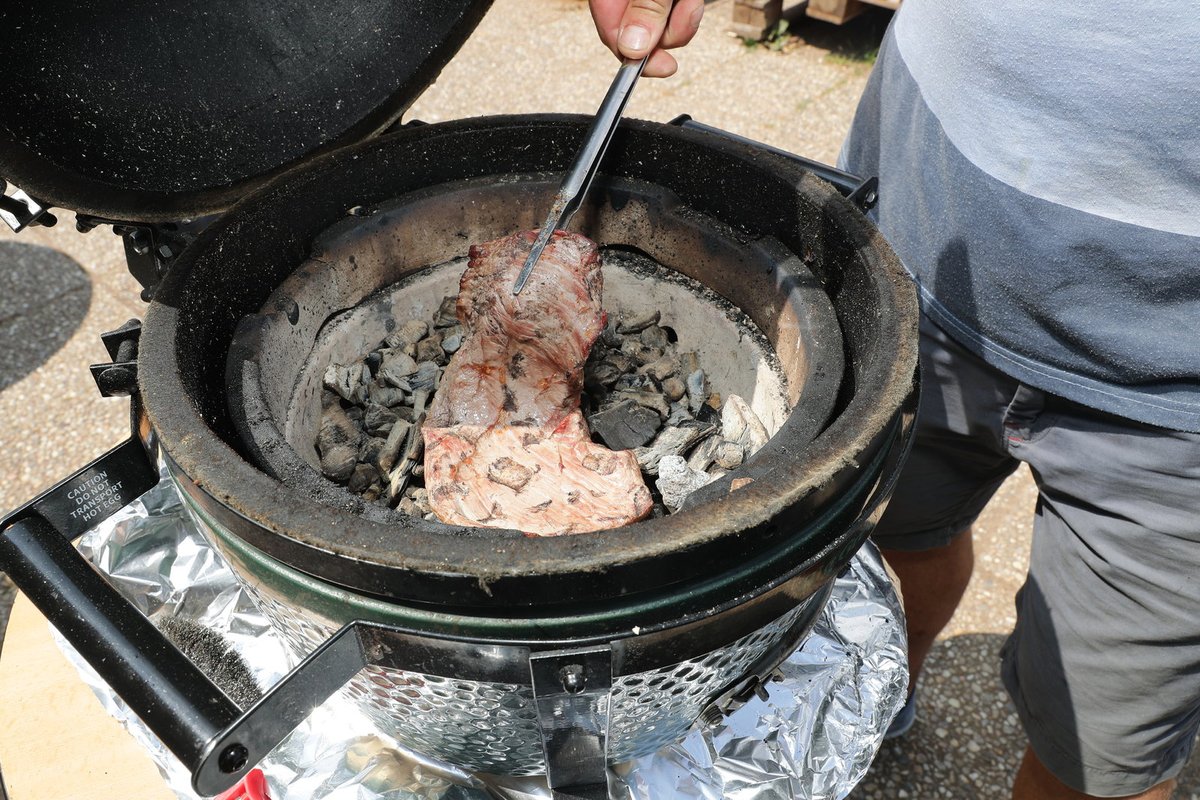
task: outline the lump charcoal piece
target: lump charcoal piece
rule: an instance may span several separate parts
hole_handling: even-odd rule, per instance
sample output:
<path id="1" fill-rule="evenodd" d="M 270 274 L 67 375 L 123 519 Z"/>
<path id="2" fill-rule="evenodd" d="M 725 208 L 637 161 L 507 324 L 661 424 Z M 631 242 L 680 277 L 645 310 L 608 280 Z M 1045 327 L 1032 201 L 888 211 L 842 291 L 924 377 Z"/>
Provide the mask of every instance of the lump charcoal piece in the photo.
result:
<path id="1" fill-rule="evenodd" d="M 369 404 L 372 403 L 392 409 L 396 413 L 394 407 L 403 405 L 407 396 L 405 392 L 402 388 L 394 388 L 390 386 L 374 386 L 369 394 Z"/>
<path id="2" fill-rule="evenodd" d="M 456 352 L 461 346 L 465 334 L 459 329 L 454 329 L 442 337 L 441 346 L 444 352 L 451 355 Z"/>
<path id="3" fill-rule="evenodd" d="M 688 495 L 712 481 L 713 477 L 702 471 L 691 470 L 684 458 L 679 456 L 672 455 L 663 457 L 659 465 L 658 479 L 654 482 L 661 494 L 666 507 L 672 511 L 677 511 L 682 506 Z"/>
<path id="4" fill-rule="evenodd" d="M 669 338 L 666 330 L 658 325 L 652 325 L 641 331 L 639 335 L 640 340 L 648 347 L 661 350 L 665 350 L 670 344 Z"/>
<path id="5" fill-rule="evenodd" d="M 694 414 L 698 413 L 707 399 L 709 391 L 707 378 L 703 370 L 697 369 L 688 375 L 685 382 L 687 393 L 689 410 Z"/>
<path id="6" fill-rule="evenodd" d="M 593 415 L 589 420 L 592 431 L 612 450 L 628 450 L 644 445 L 653 438 L 661 426 L 661 418 L 657 412 L 640 405 L 631 400 L 626 400 L 609 406 Z"/>
<path id="7" fill-rule="evenodd" d="M 377 379 L 386 385 L 404 390 L 410 390 L 411 384 L 408 378 L 417 372 L 418 367 L 417 363 L 412 356 L 398 349 L 393 349 L 384 356 L 380 367 L 376 374 Z"/>
<path id="8" fill-rule="evenodd" d="M 416 344 L 428 334 L 428 326 L 423 320 L 409 320 L 398 329 L 386 337 L 384 341 L 388 348 L 405 353 L 410 356 L 414 356 Z"/>
<path id="9" fill-rule="evenodd" d="M 662 382 L 673 376 L 677 372 L 678 368 L 677 360 L 669 356 L 665 356 L 647 364 L 640 368 L 640 371 L 653 378 L 658 381 Z"/>
<path id="10" fill-rule="evenodd" d="M 367 401 L 363 422 L 366 430 L 369 434 L 378 434 L 383 427 L 393 425 L 397 420 L 397 414 L 386 406 Z"/>
<path id="11" fill-rule="evenodd" d="M 623 343 L 620 352 L 630 358 L 639 365 L 644 365 L 657 360 L 663 357 L 664 353 L 662 349 L 647 346 L 637 339 L 629 338 Z"/>
<path id="12" fill-rule="evenodd" d="M 429 422 L 424 428 L 426 485 L 434 514 L 447 523 L 516 529 L 542 536 L 617 527 L 645 517 L 653 503 L 631 452 L 614 452 L 592 442 L 579 407 L 584 365 L 603 324 L 598 247 L 581 235 L 555 232 L 522 294 L 514 296 L 510 289 L 538 232 L 531 230 L 472 247 L 470 263 L 460 283 L 456 314 L 469 332 L 451 360 L 429 410 Z"/>
<path id="13" fill-rule="evenodd" d="M 687 466 L 694 471 L 706 471 L 716 458 L 718 449 L 723 442 L 718 436 L 710 435 L 697 445 L 687 459 Z"/>
<path id="14" fill-rule="evenodd" d="M 657 392 L 658 388 L 653 379 L 649 375 L 632 373 L 623 375 L 614 383 L 613 387 L 614 391 Z"/>
<path id="15" fill-rule="evenodd" d="M 669 456 L 682 456 L 697 442 L 714 432 L 714 426 L 692 423 L 677 427 L 665 427 L 650 445 L 637 448 L 633 451 L 640 466 L 649 474 L 656 475 L 662 458 Z"/>
<path id="16" fill-rule="evenodd" d="M 670 407 L 666 400 L 661 394 L 651 391 L 623 391 L 618 393 L 613 397 L 619 401 L 630 400 L 645 408 L 652 410 L 658 415 L 661 420 L 665 420 L 670 415 Z"/>
<path id="17" fill-rule="evenodd" d="M 667 399 L 672 403 L 681 400 L 686 394 L 686 387 L 683 381 L 676 377 L 670 377 L 662 381 L 662 390 Z"/>
<path id="18" fill-rule="evenodd" d="M 359 463 L 354 469 L 346 488 L 353 493 L 360 494 L 373 484 L 379 477 L 379 473 L 375 467 L 370 464 L 364 463 Z"/>
<path id="19" fill-rule="evenodd" d="M 617 325 L 617 332 L 624 335 L 635 334 L 640 332 L 653 325 L 657 325 L 661 318 L 661 313 L 657 310 L 645 315 L 624 319 Z"/>
<path id="20" fill-rule="evenodd" d="M 437 364 L 442 365 L 446 363 L 446 355 L 439 340 L 432 337 L 421 340 L 416 346 L 416 358 L 418 362 L 433 362 Z"/>
<path id="21" fill-rule="evenodd" d="M 358 404 L 364 403 L 367 396 L 367 385 L 371 379 L 369 371 L 364 364 L 357 363 L 348 365 L 337 365 L 331 364 L 326 370 L 323 377 L 324 386 L 333 391 L 347 402 Z"/>
<path id="22" fill-rule="evenodd" d="M 375 464 L 378 458 L 378 454 L 386 443 L 386 439 L 376 436 L 372 436 L 364 440 L 360 445 L 358 453 L 358 461 L 368 463 Z"/>
<path id="23" fill-rule="evenodd" d="M 686 352 L 679 355 L 680 369 L 680 375 L 687 376 L 700 369 L 700 364 L 698 354 L 694 352 Z"/>
<path id="24" fill-rule="evenodd" d="M 323 412 L 317 440 L 317 446 L 322 473 L 329 479 L 339 483 L 345 483 L 352 475 L 358 460 L 358 449 L 362 434 L 355 423 L 340 406 L 335 404 L 326 408 Z"/>
<path id="25" fill-rule="evenodd" d="M 423 390 L 430 394 L 438 387 L 442 370 L 434 361 L 422 361 L 417 364 L 416 372 L 409 380 L 415 392 Z"/>
<path id="26" fill-rule="evenodd" d="M 459 321 L 457 314 L 457 297 L 453 296 L 447 296 L 442 299 L 438 310 L 435 315 L 434 324 L 435 328 L 446 328 L 458 325 Z"/>
<path id="27" fill-rule="evenodd" d="M 670 404 L 670 413 L 666 421 L 666 425 L 676 427 L 694 421 L 695 417 L 691 414 L 685 401 L 680 401 Z"/>
<path id="28" fill-rule="evenodd" d="M 382 353 L 378 349 L 368 354 L 363 360 L 363 362 L 373 376 L 382 364 Z"/>
<path id="29" fill-rule="evenodd" d="M 769 436 L 765 427 L 747 403 L 740 396 L 731 394 L 726 400 L 721 415 L 722 436 L 727 440 L 741 445 L 747 455 L 751 455 L 767 443 Z"/>
<path id="30" fill-rule="evenodd" d="M 732 470 L 738 468 L 743 463 L 745 456 L 744 448 L 739 444 L 723 440 L 719 440 L 719 446 L 715 453 L 715 461 L 718 467 L 724 470 Z"/>
<path id="31" fill-rule="evenodd" d="M 398 461 L 411 425 L 399 419 L 393 426 L 386 440 L 379 450 L 375 462 L 381 472 L 387 474 Z"/>

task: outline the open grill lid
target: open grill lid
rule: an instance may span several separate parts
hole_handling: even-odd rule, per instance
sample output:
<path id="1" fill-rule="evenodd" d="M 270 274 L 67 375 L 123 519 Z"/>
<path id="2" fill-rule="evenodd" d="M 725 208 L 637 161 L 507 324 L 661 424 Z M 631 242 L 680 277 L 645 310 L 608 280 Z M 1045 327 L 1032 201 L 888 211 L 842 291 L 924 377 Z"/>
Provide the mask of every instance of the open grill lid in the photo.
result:
<path id="1" fill-rule="evenodd" d="M 108 219 L 163 223 L 223 210 L 276 175 L 317 154 L 369 137 L 395 121 L 440 72 L 489 8 L 492 0 L 356 0 L 350 3 L 313 3 L 308 0 L 212 2 L 101 0 L 85 4 L 50 2 L 0 4 L 0 176 L 47 203 Z"/>

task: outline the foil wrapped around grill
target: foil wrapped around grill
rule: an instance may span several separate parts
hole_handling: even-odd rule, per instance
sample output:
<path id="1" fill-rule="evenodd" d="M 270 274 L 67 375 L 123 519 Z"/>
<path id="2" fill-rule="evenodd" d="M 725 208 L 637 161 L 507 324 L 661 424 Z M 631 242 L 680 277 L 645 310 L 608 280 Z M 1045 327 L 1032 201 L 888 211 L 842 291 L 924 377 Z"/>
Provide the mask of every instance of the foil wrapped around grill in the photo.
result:
<path id="1" fill-rule="evenodd" d="M 830 800 L 846 796 L 865 773 L 907 691 L 907 667 L 903 620 L 898 597 L 876 550 L 868 543 L 836 580 L 831 598 L 809 637 L 781 666 L 764 699 L 756 697 L 715 725 L 697 723 L 679 743 L 610 769 L 609 793 L 620 800 L 647 800 L 666 797 Z M 152 618 L 172 616 L 193 620 L 220 632 L 253 670 L 261 686 L 268 687 L 292 668 L 295 657 L 222 559 L 206 542 L 169 478 L 81 538 L 80 549 L 138 608 Z M 550 798 L 543 778 L 503 778 L 471 773 L 404 748 L 377 729 L 346 692 L 323 704 L 260 764 L 272 800 L 464 800 Z M 189 774 L 70 647 L 59 638 L 59 644 L 106 709 L 123 724 L 157 764 L 168 787 L 180 798 L 194 800 Z"/>

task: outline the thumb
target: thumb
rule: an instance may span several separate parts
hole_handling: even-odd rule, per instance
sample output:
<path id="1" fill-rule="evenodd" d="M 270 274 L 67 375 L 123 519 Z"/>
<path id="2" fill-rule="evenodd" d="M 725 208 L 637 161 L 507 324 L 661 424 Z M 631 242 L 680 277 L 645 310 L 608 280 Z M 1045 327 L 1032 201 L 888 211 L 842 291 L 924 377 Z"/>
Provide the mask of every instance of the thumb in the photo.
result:
<path id="1" fill-rule="evenodd" d="M 649 53 L 659 41 L 666 27 L 673 0 L 631 0 L 622 18 L 617 41 L 618 48 L 622 56 L 631 59 L 640 59 Z"/>

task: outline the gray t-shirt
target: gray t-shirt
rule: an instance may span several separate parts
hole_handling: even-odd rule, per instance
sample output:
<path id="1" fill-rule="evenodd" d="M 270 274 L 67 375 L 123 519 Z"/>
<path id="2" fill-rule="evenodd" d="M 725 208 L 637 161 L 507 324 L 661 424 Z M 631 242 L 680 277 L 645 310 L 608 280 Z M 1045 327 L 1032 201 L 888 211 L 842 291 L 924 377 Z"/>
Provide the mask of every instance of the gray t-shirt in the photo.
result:
<path id="1" fill-rule="evenodd" d="M 845 169 L 880 177 L 879 226 L 918 281 L 926 314 L 972 351 L 1022 382 L 1108 412 L 1155 425 L 1200 433 L 1200 56 L 1200 6 L 1179 0 L 1151 4 L 1073 3 L 906 0 L 889 31 L 841 157 Z"/>

